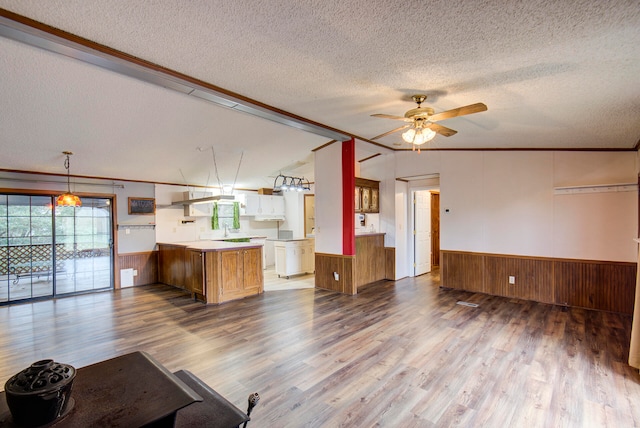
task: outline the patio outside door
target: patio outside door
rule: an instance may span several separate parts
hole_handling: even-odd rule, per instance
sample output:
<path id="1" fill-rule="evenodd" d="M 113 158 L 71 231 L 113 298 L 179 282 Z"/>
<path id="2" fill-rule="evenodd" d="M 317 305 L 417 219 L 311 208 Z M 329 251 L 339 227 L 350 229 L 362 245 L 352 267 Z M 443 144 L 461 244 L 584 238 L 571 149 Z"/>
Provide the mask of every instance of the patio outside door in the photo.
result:
<path id="1" fill-rule="evenodd" d="M 65 207 L 53 207 L 55 196 L 0 194 L 0 304 L 39 298 L 45 298 L 74 293 L 113 288 L 112 221 L 111 199 L 106 198 L 82 198 L 83 206 L 79 208 Z"/>

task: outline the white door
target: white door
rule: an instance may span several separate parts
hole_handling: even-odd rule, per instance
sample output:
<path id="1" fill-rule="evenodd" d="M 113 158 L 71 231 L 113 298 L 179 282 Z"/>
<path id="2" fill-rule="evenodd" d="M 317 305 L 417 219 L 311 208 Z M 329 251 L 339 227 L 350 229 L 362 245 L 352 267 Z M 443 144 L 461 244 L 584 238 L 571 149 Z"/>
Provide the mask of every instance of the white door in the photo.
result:
<path id="1" fill-rule="evenodd" d="M 414 197 L 414 275 L 417 276 L 431 271 L 431 196 L 429 191 L 415 191 Z"/>

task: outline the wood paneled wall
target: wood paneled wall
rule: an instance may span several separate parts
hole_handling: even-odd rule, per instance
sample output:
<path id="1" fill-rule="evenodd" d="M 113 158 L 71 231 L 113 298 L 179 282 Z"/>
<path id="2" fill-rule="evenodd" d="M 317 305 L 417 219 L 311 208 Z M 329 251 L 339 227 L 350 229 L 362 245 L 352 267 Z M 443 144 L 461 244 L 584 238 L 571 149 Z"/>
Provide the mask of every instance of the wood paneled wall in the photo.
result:
<path id="1" fill-rule="evenodd" d="M 395 264 L 396 260 L 396 256 L 395 247 L 384 247 L 385 261 L 385 279 L 390 280 L 396 280 L 396 269 L 395 271 L 396 266 Z"/>
<path id="2" fill-rule="evenodd" d="M 632 314 L 635 293 L 636 263 L 546 258 L 448 251 L 441 251 L 441 286 L 446 287 L 553 304 Z M 509 284 L 509 276 L 515 276 L 515 284 Z"/>
<path id="3" fill-rule="evenodd" d="M 118 267 L 116 272 L 117 282 L 119 285 L 120 270 L 131 268 L 138 271 L 138 275 L 134 277 L 134 286 L 152 284 L 158 282 L 158 251 L 151 251 L 149 252 L 127 253 L 118 255 Z"/>
<path id="4" fill-rule="evenodd" d="M 386 267 L 384 241 L 384 234 L 371 235 L 356 236 L 355 278 L 356 288 L 381 280 L 385 279 L 386 273 Z"/>
<path id="5" fill-rule="evenodd" d="M 349 256 L 321 253 L 315 253 L 315 287 L 321 288 L 348 294 L 357 294 L 358 287 L 385 279 L 395 279 L 395 248 L 389 247 L 384 247 L 384 234 L 370 234 L 362 236 L 356 236 L 356 256 Z M 334 278 L 334 271 L 340 276 L 337 282 Z"/>
<path id="6" fill-rule="evenodd" d="M 355 257 L 349 256 L 320 253 L 315 253 L 315 287 L 353 295 L 357 293 L 357 288 L 354 281 Z M 339 277 L 337 281 L 334 278 L 334 272 L 338 273 Z"/>
<path id="7" fill-rule="evenodd" d="M 185 266 L 187 262 L 185 248 L 180 246 L 176 246 L 169 244 L 163 244 L 159 245 L 158 258 L 158 282 L 159 282 L 181 288 L 186 288 L 185 276 Z"/>

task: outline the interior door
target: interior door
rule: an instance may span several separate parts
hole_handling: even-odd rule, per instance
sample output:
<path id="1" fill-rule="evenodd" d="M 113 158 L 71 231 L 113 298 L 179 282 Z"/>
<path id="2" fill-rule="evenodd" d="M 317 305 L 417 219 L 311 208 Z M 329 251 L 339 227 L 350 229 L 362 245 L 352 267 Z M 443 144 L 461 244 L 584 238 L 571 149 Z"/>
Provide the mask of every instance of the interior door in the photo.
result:
<path id="1" fill-rule="evenodd" d="M 431 195 L 429 191 L 416 191 L 414 194 L 414 275 L 417 276 L 431 271 Z"/>
<path id="2" fill-rule="evenodd" d="M 432 268 L 436 268 L 440 266 L 439 258 L 440 252 L 440 194 L 435 191 L 431 191 L 431 247 L 432 257 L 431 255 Z"/>

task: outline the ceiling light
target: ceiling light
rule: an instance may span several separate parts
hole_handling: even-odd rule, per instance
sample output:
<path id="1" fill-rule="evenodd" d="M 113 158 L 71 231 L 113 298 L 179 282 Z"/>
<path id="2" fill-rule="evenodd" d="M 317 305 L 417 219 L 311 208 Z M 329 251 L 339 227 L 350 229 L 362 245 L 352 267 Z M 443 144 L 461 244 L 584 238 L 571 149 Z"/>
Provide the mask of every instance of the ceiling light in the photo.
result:
<path id="1" fill-rule="evenodd" d="M 273 190 L 275 192 L 285 191 L 289 190 L 294 191 L 298 191 L 300 192 L 310 190 L 310 185 L 309 181 L 304 178 L 296 177 L 286 176 L 279 174 L 274 181 Z"/>
<path id="2" fill-rule="evenodd" d="M 437 133 L 429 128 L 424 126 L 423 122 L 416 120 L 413 126 L 403 133 L 402 137 L 405 142 L 413 144 L 413 151 L 418 145 L 418 152 L 420 152 L 420 148 L 419 146 L 426 143 L 434 138 Z"/>
<path id="3" fill-rule="evenodd" d="M 56 206 L 78 207 L 82 207 L 82 202 L 78 196 L 71 193 L 70 186 L 70 156 L 74 154 L 69 151 L 64 151 L 63 153 L 66 157 L 64 164 L 65 168 L 67 172 L 67 181 L 68 187 L 67 192 L 60 195 L 56 198 Z"/>

